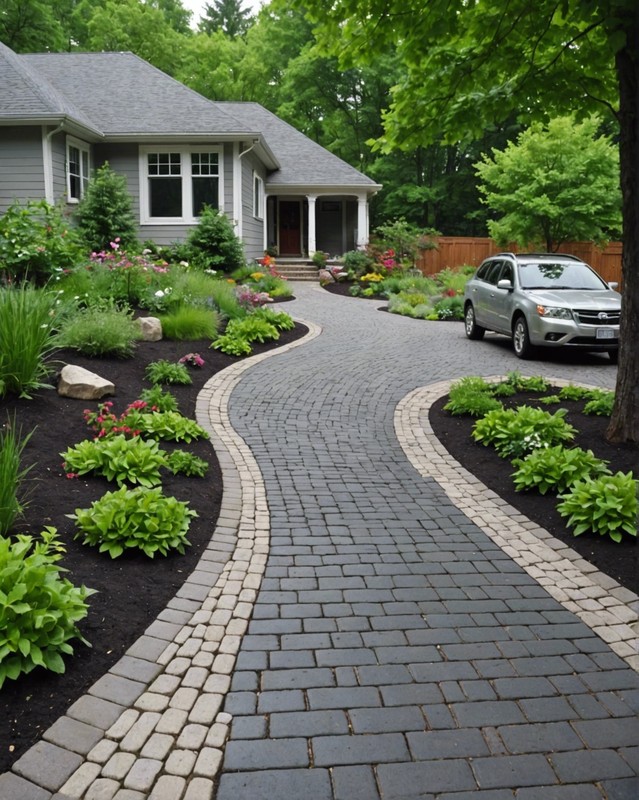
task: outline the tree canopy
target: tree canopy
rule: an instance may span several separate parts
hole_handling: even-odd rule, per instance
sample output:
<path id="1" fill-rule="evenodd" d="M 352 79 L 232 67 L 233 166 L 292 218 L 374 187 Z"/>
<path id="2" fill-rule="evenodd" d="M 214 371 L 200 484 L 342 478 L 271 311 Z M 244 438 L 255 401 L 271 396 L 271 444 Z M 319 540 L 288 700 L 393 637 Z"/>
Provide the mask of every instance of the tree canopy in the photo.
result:
<path id="1" fill-rule="evenodd" d="M 523 247 L 542 244 L 547 251 L 554 251 L 565 241 L 592 241 L 601 245 L 621 232 L 621 199 L 619 185 L 619 161 L 618 150 L 605 135 L 598 135 L 600 121 L 595 116 L 576 124 L 572 116 L 554 118 L 546 126 L 535 122 L 502 150 L 492 149 L 492 156 L 486 155 L 475 165 L 480 181 L 479 190 L 484 196 L 484 202 L 499 216 L 488 221 L 488 230 L 501 247 L 513 241 Z"/>

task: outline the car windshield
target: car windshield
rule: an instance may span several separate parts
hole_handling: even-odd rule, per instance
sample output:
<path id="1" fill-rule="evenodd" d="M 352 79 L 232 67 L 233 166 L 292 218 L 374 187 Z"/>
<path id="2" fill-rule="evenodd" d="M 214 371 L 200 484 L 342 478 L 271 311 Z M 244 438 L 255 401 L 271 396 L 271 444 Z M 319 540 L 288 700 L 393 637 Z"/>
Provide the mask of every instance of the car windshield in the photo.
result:
<path id="1" fill-rule="evenodd" d="M 584 290 L 600 290 L 609 288 L 601 278 L 585 264 L 580 262 L 570 263 L 553 263 L 549 262 L 537 263 L 532 262 L 519 265 L 520 284 L 523 289 Z"/>

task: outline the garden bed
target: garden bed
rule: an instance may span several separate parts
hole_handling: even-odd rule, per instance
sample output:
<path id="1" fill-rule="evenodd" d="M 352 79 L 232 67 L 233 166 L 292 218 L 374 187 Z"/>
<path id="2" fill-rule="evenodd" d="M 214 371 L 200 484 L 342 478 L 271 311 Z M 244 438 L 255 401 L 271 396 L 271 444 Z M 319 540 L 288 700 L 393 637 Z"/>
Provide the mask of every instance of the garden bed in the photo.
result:
<path id="1" fill-rule="evenodd" d="M 73 539 L 73 523 L 66 516 L 78 508 L 85 508 L 114 486 L 98 476 L 67 480 L 60 453 L 93 434 L 83 420 L 83 408 L 97 408 L 98 403 L 60 397 L 54 390 L 40 390 L 31 400 L 10 398 L 0 399 L 0 421 L 14 415 L 24 434 L 37 428 L 24 450 L 23 465 L 35 464 L 27 479 L 32 493 L 24 517 L 16 526 L 16 532 L 39 534 L 45 526 L 56 526 L 67 551 L 62 563 L 72 583 L 99 590 L 88 599 L 89 615 L 78 625 L 92 648 L 72 639 L 75 655 L 66 658 L 66 672 L 60 676 L 40 668 L 15 680 L 7 680 L 0 691 L 0 771 L 5 771 L 79 697 L 114 664 L 165 607 L 194 568 L 216 525 L 222 493 L 222 476 L 211 444 L 201 440 L 184 447 L 210 463 L 204 479 L 168 474 L 163 481 L 163 492 L 188 503 L 200 515 L 192 521 L 188 536 L 191 545 L 183 555 L 175 553 L 165 558 L 157 556 L 152 560 L 140 554 L 126 554 L 114 560 Z M 210 341 L 184 342 L 140 342 L 132 359 L 85 358 L 72 351 L 57 351 L 55 360 L 85 367 L 114 382 L 117 394 L 112 398 L 117 415 L 151 385 L 144 378 L 145 365 L 160 358 L 175 362 L 188 352 L 199 352 L 206 362 L 202 369 L 190 369 L 193 385 L 168 387 L 179 403 L 181 413 L 194 419 L 196 398 L 204 383 L 217 372 L 239 360 L 209 348 Z M 292 331 L 283 331 L 278 341 L 254 347 L 255 354 L 298 339 L 307 329 L 298 323 Z"/>

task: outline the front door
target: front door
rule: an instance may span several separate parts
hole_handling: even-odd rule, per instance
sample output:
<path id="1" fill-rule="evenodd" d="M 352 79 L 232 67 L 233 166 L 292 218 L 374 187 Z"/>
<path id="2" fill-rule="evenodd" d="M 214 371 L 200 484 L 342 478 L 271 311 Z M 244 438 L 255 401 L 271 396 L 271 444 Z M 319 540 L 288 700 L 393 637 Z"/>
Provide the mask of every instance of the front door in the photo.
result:
<path id="1" fill-rule="evenodd" d="M 300 201 L 280 201 L 279 206 L 279 252 L 281 256 L 292 255 L 301 255 L 302 250 L 301 245 L 301 205 Z"/>

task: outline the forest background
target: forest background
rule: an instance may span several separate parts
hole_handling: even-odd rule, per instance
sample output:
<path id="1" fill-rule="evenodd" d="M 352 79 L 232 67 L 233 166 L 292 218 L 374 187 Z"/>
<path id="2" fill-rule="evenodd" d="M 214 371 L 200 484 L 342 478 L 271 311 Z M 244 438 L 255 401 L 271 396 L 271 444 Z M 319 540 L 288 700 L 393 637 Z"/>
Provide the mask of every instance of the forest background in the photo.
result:
<path id="1" fill-rule="evenodd" d="M 274 0 L 253 11 L 260 3 L 244 0 L 216 0 L 202 4 L 204 14 L 198 19 L 181 0 L 3 0 L 0 10 L 0 40 L 17 52 L 130 51 L 212 100 L 251 101 L 259 103 L 383 186 L 382 191 L 374 198 L 371 211 L 372 227 L 399 216 L 422 228 L 432 228 L 447 236 L 486 236 L 489 211 L 480 201 L 473 164 L 493 148 L 501 149 L 523 129 L 513 121 L 488 127 L 482 136 L 466 143 L 438 143 L 385 153 L 373 149 L 370 143 L 383 135 L 383 113 L 390 103 L 390 87 L 401 82 L 403 67 L 390 41 L 386 52 L 369 66 L 340 69 L 337 58 L 323 54 L 302 9 L 294 9 L 284 0 Z"/>

